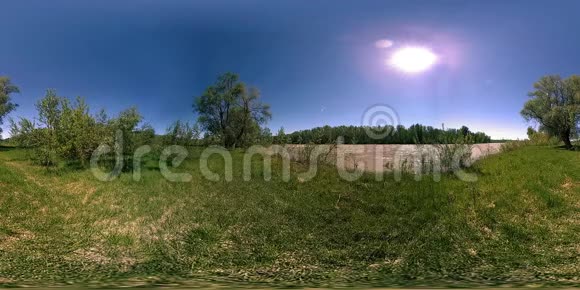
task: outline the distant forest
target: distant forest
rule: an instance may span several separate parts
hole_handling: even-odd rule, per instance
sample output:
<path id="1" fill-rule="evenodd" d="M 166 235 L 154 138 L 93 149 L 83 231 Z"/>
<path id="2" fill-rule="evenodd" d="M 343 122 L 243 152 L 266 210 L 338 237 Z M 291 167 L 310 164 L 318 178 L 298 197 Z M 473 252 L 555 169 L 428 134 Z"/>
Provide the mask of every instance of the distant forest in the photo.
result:
<path id="1" fill-rule="evenodd" d="M 317 127 L 312 129 L 296 131 L 286 135 L 282 128 L 274 138 L 276 143 L 307 144 L 307 143 L 320 144 L 342 143 L 345 144 L 426 144 L 449 143 L 465 142 L 466 143 L 487 143 L 491 142 L 491 137 L 482 132 L 471 132 L 468 127 L 463 126 L 459 129 L 440 129 L 429 126 L 415 124 L 407 128 L 401 125 L 394 127 L 390 126 L 386 127 L 344 126 L 330 127 L 332 126 Z M 385 135 L 379 139 L 372 138 L 375 135 Z M 368 134 L 369 129 L 377 134 Z"/>

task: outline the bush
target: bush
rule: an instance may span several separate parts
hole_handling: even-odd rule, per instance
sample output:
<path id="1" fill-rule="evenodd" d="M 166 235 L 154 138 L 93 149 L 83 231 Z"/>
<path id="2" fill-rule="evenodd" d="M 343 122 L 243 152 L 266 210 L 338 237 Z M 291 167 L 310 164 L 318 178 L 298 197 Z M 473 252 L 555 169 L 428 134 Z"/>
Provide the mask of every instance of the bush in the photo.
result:
<path id="1" fill-rule="evenodd" d="M 528 143 L 532 145 L 557 145 L 561 143 L 560 139 L 543 132 L 538 132 L 531 134 L 529 137 Z"/>
<path id="2" fill-rule="evenodd" d="M 500 152 L 508 152 L 513 151 L 522 147 L 525 146 L 529 145 L 526 140 L 518 140 L 514 141 L 509 141 L 501 144 Z"/>
<path id="3" fill-rule="evenodd" d="M 525 146 L 554 146 L 558 145 L 562 143 L 557 137 L 551 136 L 547 133 L 543 132 L 538 132 L 528 129 L 528 138 L 530 139 L 524 140 L 519 140 L 506 142 L 501 145 L 501 152 L 509 152 Z"/>
<path id="4" fill-rule="evenodd" d="M 171 125 L 167 130 L 163 140 L 165 145 L 172 145 L 191 146 L 198 145 L 201 133 L 201 130 L 198 124 L 190 125 L 188 121 L 184 123 L 178 120 Z"/>
<path id="5" fill-rule="evenodd" d="M 136 128 L 143 118 L 134 107 L 121 112 L 118 117 L 109 119 L 103 110 L 95 116 L 90 114 L 89 108 L 82 98 L 77 98 L 73 104 L 66 98 L 57 96 L 55 90 L 48 90 L 46 96 L 38 102 L 36 106 L 38 113 L 38 124 L 22 117 L 18 123 L 11 120 L 11 130 L 12 138 L 17 146 L 33 148 L 30 159 L 44 166 L 53 166 L 60 160 L 69 162 L 78 163 L 82 166 L 86 166 L 94 151 L 102 144 L 108 145 L 114 148 L 116 133 L 120 132 L 123 138 L 122 147 L 124 158 L 128 161 L 136 148 L 149 142 L 156 136 L 151 126 L 144 126 L 139 129 Z M 125 162 L 129 166 L 131 162 Z"/>

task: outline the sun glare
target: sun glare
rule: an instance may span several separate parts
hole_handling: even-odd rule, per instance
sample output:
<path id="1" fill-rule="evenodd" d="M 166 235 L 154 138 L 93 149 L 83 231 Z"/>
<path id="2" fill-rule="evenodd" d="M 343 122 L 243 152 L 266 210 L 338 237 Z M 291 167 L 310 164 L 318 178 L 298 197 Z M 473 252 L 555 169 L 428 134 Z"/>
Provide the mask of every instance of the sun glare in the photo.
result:
<path id="1" fill-rule="evenodd" d="M 411 73 L 415 73 L 424 71 L 428 69 L 434 65 L 437 60 L 437 56 L 427 48 L 417 47 L 406 47 L 398 50 L 393 53 L 389 61 L 389 64 L 405 72 Z"/>

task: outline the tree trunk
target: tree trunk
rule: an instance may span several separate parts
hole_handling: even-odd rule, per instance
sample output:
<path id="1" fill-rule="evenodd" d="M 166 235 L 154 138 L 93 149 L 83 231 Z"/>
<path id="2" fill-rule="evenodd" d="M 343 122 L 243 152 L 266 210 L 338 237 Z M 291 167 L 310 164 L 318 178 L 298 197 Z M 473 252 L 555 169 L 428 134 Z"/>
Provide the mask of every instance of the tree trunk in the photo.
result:
<path id="1" fill-rule="evenodd" d="M 566 148 L 569 149 L 571 149 L 573 147 L 570 140 L 570 130 L 568 129 L 561 134 L 561 138 L 564 143 Z"/>

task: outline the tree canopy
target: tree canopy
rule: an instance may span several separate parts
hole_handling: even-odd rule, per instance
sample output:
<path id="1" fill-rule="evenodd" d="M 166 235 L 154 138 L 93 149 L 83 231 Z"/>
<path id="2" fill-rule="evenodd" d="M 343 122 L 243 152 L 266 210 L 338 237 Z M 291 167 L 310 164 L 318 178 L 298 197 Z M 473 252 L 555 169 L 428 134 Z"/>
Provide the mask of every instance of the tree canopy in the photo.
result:
<path id="1" fill-rule="evenodd" d="M 528 121 L 532 120 L 538 122 L 542 130 L 560 138 L 567 148 L 572 148 L 571 137 L 577 131 L 580 120 L 580 76 L 574 75 L 566 79 L 562 79 L 559 75 L 552 75 L 543 77 L 534 84 L 534 90 L 528 94 L 531 98 L 525 104 L 520 114 Z"/>
<path id="2" fill-rule="evenodd" d="M 215 84 L 208 87 L 202 95 L 196 98 L 193 107 L 195 112 L 199 114 L 198 121 L 202 128 L 208 133 L 218 138 L 221 142 L 223 146 L 230 148 L 245 146 L 249 144 L 263 131 L 260 126 L 266 123 L 271 117 L 270 106 L 259 101 L 260 93 L 258 89 L 254 88 L 248 88 L 244 83 L 240 81 L 238 74 L 226 73 L 219 77 Z"/>
<path id="3" fill-rule="evenodd" d="M 20 92 L 19 91 L 18 87 L 12 84 L 10 79 L 4 76 L 0 76 L 0 125 L 2 125 L 4 120 L 5 116 L 16 108 L 17 104 L 13 103 L 11 99 L 11 94 Z M 2 128 L 0 128 L 0 133 L 2 133 Z"/>

